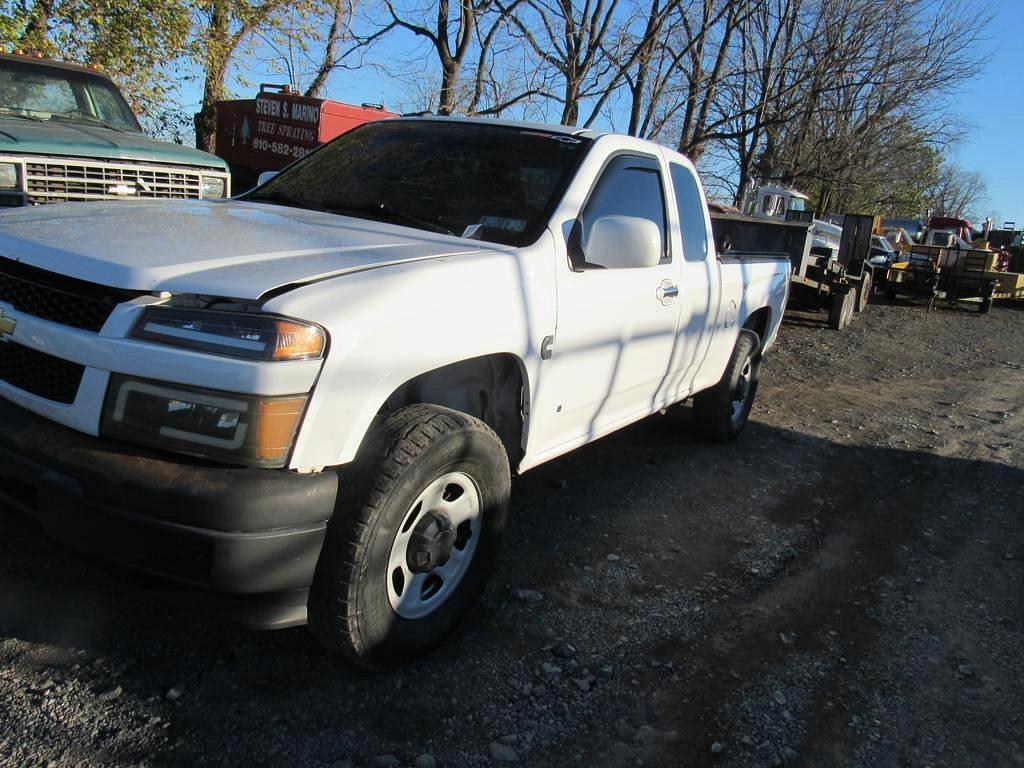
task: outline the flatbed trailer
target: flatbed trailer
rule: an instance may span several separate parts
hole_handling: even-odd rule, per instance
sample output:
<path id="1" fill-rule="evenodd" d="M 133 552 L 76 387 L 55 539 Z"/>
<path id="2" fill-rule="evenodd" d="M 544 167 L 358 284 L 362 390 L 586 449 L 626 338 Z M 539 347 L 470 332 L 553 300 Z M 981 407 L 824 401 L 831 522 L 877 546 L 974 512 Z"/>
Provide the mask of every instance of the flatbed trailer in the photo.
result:
<path id="1" fill-rule="evenodd" d="M 928 298 L 928 311 L 932 310 L 938 301 L 945 301 L 951 304 L 961 302 L 977 304 L 980 313 L 987 313 L 995 300 L 1024 300 L 1024 274 L 995 270 L 998 252 L 985 249 L 972 249 L 919 245 L 912 248 L 908 260 L 893 264 L 887 271 L 886 293 L 891 299 L 901 295 Z"/>
<path id="2" fill-rule="evenodd" d="M 849 323 L 854 313 L 863 311 L 867 306 L 873 282 L 873 271 L 867 260 L 874 223 L 874 217 L 849 214 L 844 217 L 843 233 L 838 254 L 824 253 L 814 247 L 810 214 L 787 221 L 754 217 L 726 211 L 712 211 L 711 216 L 718 252 L 736 251 L 754 253 L 777 252 L 787 254 L 791 263 L 791 286 L 829 310 L 829 326 L 839 331 Z"/>

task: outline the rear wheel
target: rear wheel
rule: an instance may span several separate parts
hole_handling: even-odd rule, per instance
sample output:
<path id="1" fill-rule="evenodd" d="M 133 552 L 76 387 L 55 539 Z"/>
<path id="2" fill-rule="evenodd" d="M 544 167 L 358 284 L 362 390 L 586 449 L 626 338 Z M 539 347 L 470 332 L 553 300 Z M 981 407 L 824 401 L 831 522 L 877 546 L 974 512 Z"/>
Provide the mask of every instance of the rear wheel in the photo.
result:
<path id="1" fill-rule="evenodd" d="M 701 436 L 713 442 L 726 443 L 737 437 L 743 429 L 748 419 L 757 390 L 760 359 L 760 338 L 752 331 L 744 329 L 740 333 L 732 356 L 721 381 L 712 388 L 696 395 L 693 404 L 694 425 Z"/>
<path id="2" fill-rule="evenodd" d="M 984 314 L 988 313 L 992 306 L 993 300 L 991 297 L 982 298 L 979 308 L 979 313 Z"/>
<path id="3" fill-rule="evenodd" d="M 856 299 L 854 290 L 847 290 L 843 293 L 833 292 L 829 309 L 829 327 L 835 330 L 841 330 L 847 326 L 851 320 Z"/>
<path id="4" fill-rule="evenodd" d="M 505 521 L 510 488 L 509 464 L 501 442 L 486 424 L 463 413 L 435 406 L 413 405 L 386 416 L 373 431 L 355 464 L 343 476 L 343 499 L 330 523 L 310 594 L 309 629 L 322 644 L 364 667 L 383 667 L 413 658 L 440 642 L 464 616 L 480 592 L 493 563 Z"/>
<path id="5" fill-rule="evenodd" d="M 857 284 L 855 312 L 862 312 L 867 308 L 872 291 L 873 279 L 873 275 L 871 269 L 865 266 L 860 282 Z"/>

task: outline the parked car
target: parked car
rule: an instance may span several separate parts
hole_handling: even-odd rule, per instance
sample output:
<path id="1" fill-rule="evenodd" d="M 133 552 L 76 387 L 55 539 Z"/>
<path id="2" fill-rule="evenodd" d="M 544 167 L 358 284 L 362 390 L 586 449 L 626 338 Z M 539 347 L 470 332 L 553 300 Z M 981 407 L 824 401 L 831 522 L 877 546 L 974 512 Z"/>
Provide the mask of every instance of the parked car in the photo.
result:
<path id="1" fill-rule="evenodd" d="M 79 66 L 33 56 L 0 54 L 0 208 L 74 201 L 151 198 L 222 198 L 230 195 L 230 179 L 225 162 L 210 153 L 147 137 L 114 82 L 96 68 Z"/>
<path id="2" fill-rule="evenodd" d="M 887 268 L 893 264 L 899 257 L 899 253 L 893 246 L 887 238 L 879 235 L 872 235 L 871 242 L 870 255 L 868 261 L 872 267 L 881 268 Z"/>
<path id="3" fill-rule="evenodd" d="M 195 590 L 255 627 L 280 627 L 307 622 L 321 643 L 369 667 L 409 659 L 438 642 L 468 610 L 493 564 L 506 516 L 510 478 L 692 396 L 696 427 L 713 441 L 739 436 L 753 405 L 762 357 L 775 340 L 789 290 L 787 257 L 716 254 L 704 195 L 692 163 L 677 153 L 640 139 L 573 128 L 465 119 L 398 119 L 367 123 L 313 152 L 242 198 L 220 203 L 173 201 L 68 206 L 57 219 L 38 209 L 10 212 L 0 220 L 0 420 L 0 494 L 36 518 L 52 536 L 76 547 Z"/>

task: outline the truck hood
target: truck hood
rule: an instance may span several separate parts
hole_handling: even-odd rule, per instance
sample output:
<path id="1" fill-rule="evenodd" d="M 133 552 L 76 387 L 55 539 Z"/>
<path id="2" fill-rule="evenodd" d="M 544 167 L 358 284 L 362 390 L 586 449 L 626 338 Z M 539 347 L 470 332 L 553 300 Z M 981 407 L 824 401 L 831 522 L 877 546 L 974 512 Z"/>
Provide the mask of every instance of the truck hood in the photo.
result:
<path id="1" fill-rule="evenodd" d="M 121 289 L 211 295 L 254 300 L 273 290 L 355 271 L 500 248 L 444 235 L 350 217 L 262 203 L 186 201 L 125 201 L 108 203 L 71 203 L 0 211 L 0 256 L 78 279 Z"/>
<path id="2" fill-rule="evenodd" d="M 139 133 L 118 131 L 98 126 L 63 121 L 57 122 L 45 122 L 16 118 L 0 118 L 0 153 L 33 154 L 195 166 L 227 171 L 226 163 L 218 157 L 196 149 L 153 139 Z"/>

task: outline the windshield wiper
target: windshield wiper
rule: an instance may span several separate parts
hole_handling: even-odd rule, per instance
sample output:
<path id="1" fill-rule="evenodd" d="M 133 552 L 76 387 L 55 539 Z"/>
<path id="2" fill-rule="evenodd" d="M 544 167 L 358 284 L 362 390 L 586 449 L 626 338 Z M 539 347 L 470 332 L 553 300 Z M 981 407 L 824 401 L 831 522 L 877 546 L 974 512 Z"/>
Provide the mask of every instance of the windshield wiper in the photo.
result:
<path id="1" fill-rule="evenodd" d="M 107 122 L 97 117 L 83 113 L 79 112 L 75 113 L 55 113 L 51 115 L 51 120 L 66 121 L 81 121 L 98 125 L 105 128 L 121 132 L 125 132 L 125 128 Z"/>
<path id="2" fill-rule="evenodd" d="M 44 118 L 32 115 L 26 114 L 22 111 L 7 107 L 0 107 L 0 114 L 38 122 L 47 122 Z"/>
<path id="3" fill-rule="evenodd" d="M 287 206 L 295 207 L 331 213 L 336 213 L 335 209 L 310 198 L 296 195 L 290 195 L 283 193 L 260 193 L 246 196 L 245 200 L 275 203 Z"/>
<path id="4" fill-rule="evenodd" d="M 368 205 L 341 205 L 331 206 L 332 211 L 342 213 L 351 213 L 357 215 L 368 215 L 378 220 L 381 216 L 406 222 L 418 228 L 426 229 L 440 234 L 456 235 L 453 231 L 439 224 L 396 209 L 383 201 Z"/>

